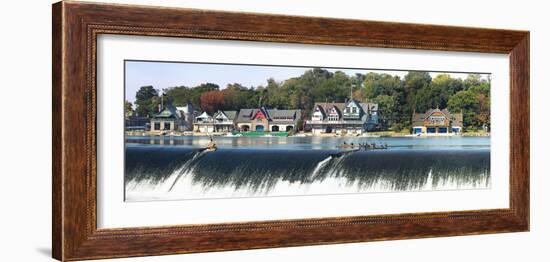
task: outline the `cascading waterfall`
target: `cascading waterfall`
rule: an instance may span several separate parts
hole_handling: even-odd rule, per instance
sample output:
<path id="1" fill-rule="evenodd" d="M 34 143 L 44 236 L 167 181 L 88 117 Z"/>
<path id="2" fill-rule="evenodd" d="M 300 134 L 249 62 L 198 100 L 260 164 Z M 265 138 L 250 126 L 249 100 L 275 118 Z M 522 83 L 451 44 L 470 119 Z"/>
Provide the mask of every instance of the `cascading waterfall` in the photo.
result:
<path id="1" fill-rule="evenodd" d="M 342 155 L 339 150 L 222 149 L 213 152 L 199 151 L 193 148 L 156 146 L 127 146 L 125 171 L 126 201 L 140 201 L 158 199 L 187 199 L 221 197 L 238 197 L 369 192 L 383 192 L 469 188 L 486 188 L 490 183 L 490 150 L 439 150 L 434 152 L 418 150 L 383 150 L 361 151 Z"/>
<path id="2" fill-rule="evenodd" d="M 183 166 L 176 171 L 171 177 L 175 177 L 176 178 L 172 180 L 174 181 L 170 183 L 171 185 L 168 191 L 171 191 L 174 187 L 183 174 L 192 174 L 193 170 L 192 164 L 193 164 L 196 159 L 198 159 L 203 156 L 207 153 L 205 150 L 201 150 L 194 153 L 193 157 L 182 165 Z"/>
<path id="3" fill-rule="evenodd" d="M 311 175 L 312 178 L 314 178 L 318 175 L 321 170 L 325 168 L 333 158 L 331 157 L 333 156 L 330 156 L 325 159 L 321 161 L 318 163 L 317 164 Z"/>

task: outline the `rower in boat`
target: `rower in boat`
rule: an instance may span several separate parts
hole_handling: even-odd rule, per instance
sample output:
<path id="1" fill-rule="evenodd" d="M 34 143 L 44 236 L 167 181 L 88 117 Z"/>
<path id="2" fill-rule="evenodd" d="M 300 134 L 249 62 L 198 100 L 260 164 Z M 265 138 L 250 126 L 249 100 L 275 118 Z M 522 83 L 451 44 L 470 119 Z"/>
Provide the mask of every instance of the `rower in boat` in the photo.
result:
<path id="1" fill-rule="evenodd" d="M 343 144 L 338 146 L 338 148 L 345 149 L 349 149 L 354 148 L 354 144 L 353 143 L 349 144 L 347 144 L 344 140 Z"/>
<path id="2" fill-rule="evenodd" d="M 369 143 L 365 142 L 366 143 L 360 143 L 356 146 L 360 149 L 365 150 L 371 150 L 376 149 L 378 150 L 383 149 L 387 149 L 388 147 L 387 143 L 383 144 L 382 143 L 378 144 L 374 142 L 373 143 Z M 353 145 L 351 148 L 355 148 Z"/>
<path id="3" fill-rule="evenodd" d="M 213 141 L 212 137 L 210 137 L 210 141 L 207 146 L 204 150 L 208 152 L 216 151 L 217 150 L 217 146 L 215 142 Z"/>

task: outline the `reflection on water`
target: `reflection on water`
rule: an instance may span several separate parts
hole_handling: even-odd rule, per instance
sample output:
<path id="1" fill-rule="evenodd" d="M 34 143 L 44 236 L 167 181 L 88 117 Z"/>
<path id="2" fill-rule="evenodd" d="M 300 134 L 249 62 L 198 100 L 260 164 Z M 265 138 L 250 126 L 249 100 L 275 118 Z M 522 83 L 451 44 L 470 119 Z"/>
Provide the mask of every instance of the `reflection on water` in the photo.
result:
<path id="1" fill-rule="evenodd" d="M 311 137 L 214 137 L 215 143 L 222 147 L 259 148 L 309 149 L 333 149 L 344 142 L 349 143 L 374 143 L 387 144 L 394 149 L 403 148 L 447 148 L 490 147 L 490 137 L 416 137 L 382 138 L 360 137 L 317 137 L 313 136 Z M 176 136 L 128 136 L 126 139 L 127 143 L 136 144 L 167 145 L 177 145 L 195 147 L 203 147 L 210 141 L 210 137 Z"/>
<path id="2" fill-rule="evenodd" d="M 309 137 L 236 137 L 216 137 L 215 142 L 220 146 L 216 152 L 205 152 L 198 150 L 210 142 L 208 137 L 174 137 L 170 139 L 158 137 L 127 137 L 125 172 L 126 201 L 209 198 L 323 194 L 344 193 L 387 192 L 418 190 L 462 189 L 485 188 L 490 187 L 490 139 L 486 137 L 404 138 L 331 138 Z M 343 151 L 335 147 L 345 142 L 350 143 L 380 143 L 389 145 L 387 150 L 360 151 L 347 154 L 336 154 Z"/>

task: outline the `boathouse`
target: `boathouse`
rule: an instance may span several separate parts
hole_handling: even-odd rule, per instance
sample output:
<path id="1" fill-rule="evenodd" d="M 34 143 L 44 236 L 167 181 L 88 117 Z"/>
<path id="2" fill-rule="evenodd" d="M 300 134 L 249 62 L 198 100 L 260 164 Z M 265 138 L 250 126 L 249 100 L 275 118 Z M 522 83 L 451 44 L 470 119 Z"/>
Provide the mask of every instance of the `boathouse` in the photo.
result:
<path id="1" fill-rule="evenodd" d="M 286 110 L 272 109 L 267 109 L 264 107 L 256 109 L 241 109 L 235 121 L 238 130 L 245 132 L 249 131 L 264 132 L 288 132 L 299 129 L 298 122 L 301 118 L 301 110 L 297 109 Z"/>
<path id="2" fill-rule="evenodd" d="M 352 134 L 359 135 L 367 131 L 375 130 L 379 128 L 378 109 L 378 105 L 371 103 L 361 103 L 353 99 L 344 103 L 315 103 L 312 112 L 311 120 L 307 121 L 308 129 L 311 129 L 312 134 Z"/>
<path id="3" fill-rule="evenodd" d="M 213 117 L 208 114 L 207 112 L 204 112 L 195 118 L 193 125 L 193 132 L 209 133 L 214 132 L 214 122 Z"/>
<path id="4" fill-rule="evenodd" d="M 165 106 L 160 112 L 152 117 L 150 121 L 150 125 L 151 131 L 157 131 L 161 132 L 168 131 L 184 131 L 191 130 L 192 125 L 193 121 L 193 107 L 189 104 L 183 107 L 176 107 L 169 105 Z"/>
<path id="5" fill-rule="evenodd" d="M 424 113 L 413 113 L 412 120 L 412 132 L 414 135 L 425 136 L 444 136 L 461 134 L 463 127 L 463 117 L 462 113 L 456 113 L 452 114 L 446 109 L 431 109 Z"/>
<path id="6" fill-rule="evenodd" d="M 225 111 L 219 110 L 211 116 L 206 112 L 204 112 L 195 118 L 193 125 L 194 126 L 193 130 L 196 132 L 209 133 L 226 133 L 234 131 L 234 121 L 238 111 Z"/>

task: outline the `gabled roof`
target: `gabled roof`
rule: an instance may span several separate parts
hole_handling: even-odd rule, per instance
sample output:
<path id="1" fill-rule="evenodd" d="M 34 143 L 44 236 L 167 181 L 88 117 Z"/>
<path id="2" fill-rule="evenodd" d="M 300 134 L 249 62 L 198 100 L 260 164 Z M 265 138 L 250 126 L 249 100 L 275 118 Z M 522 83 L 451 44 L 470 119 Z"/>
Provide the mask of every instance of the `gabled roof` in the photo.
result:
<path id="1" fill-rule="evenodd" d="M 425 113 L 414 113 L 412 119 L 412 125 L 415 126 L 423 126 L 424 124 L 424 120 L 427 118 Z"/>
<path id="2" fill-rule="evenodd" d="M 214 114 L 214 118 L 217 118 L 220 114 L 222 115 L 229 120 L 234 120 L 237 115 L 237 111 L 227 111 L 217 110 L 219 111 Z"/>
<path id="3" fill-rule="evenodd" d="M 348 101 L 345 106 L 346 107 L 347 107 L 352 104 L 353 104 L 358 107 L 362 109 L 362 105 L 357 101 L 355 99 L 351 99 L 353 100 Z"/>
<path id="4" fill-rule="evenodd" d="M 219 110 L 215 113 L 214 113 L 213 117 L 215 118 L 219 118 L 221 115 L 223 118 L 227 118 L 227 117 L 224 113 L 223 111 Z"/>
<path id="5" fill-rule="evenodd" d="M 241 109 L 237 115 L 236 122 L 243 123 L 250 122 L 257 113 L 261 111 L 268 120 L 269 121 L 287 120 L 288 118 L 292 118 L 293 120 L 297 119 L 301 117 L 301 110 L 297 109 L 297 110 L 292 109 L 288 110 L 270 109 L 262 108 L 260 109 Z"/>
<path id="6" fill-rule="evenodd" d="M 197 117 L 198 118 L 211 118 L 211 117 L 207 112 L 203 112 L 202 114 Z"/>
<path id="7" fill-rule="evenodd" d="M 330 115 L 333 110 L 336 111 L 336 112 L 339 116 L 340 117 L 342 116 L 342 112 L 343 112 L 341 108 L 335 105 L 333 105 L 325 109 L 327 110 L 327 114 L 329 114 Z"/>
<path id="8" fill-rule="evenodd" d="M 274 109 L 270 109 L 269 113 L 272 118 L 273 124 L 290 124 L 294 123 L 299 119 L 301 118 L 301 110 L 299 109 L 283 110 Z"/>
<path id="9" fill-rule="evenodd" d="M 325 109 L 329 108 L 333 106 L 337 106 L 340 109 L 345 107 L 345 103 L 340 103 L 322 102 L 316 102 L 313 107 L 320 106 Z"/>
<path id="10" fill-rule="evenodd" d="M 355 103 L 363 112 L 376 111 L 378 110 L 378 104 L 372 103 L 361 103 L 356 100 L 352 100 L 347 103 L 335 103 L 321 102 L 317 102 L 314 104 L 314 108 L 320 108 L 324 111 L 325 115 L 329 109 L 333 107 L 337 107 L 336 108 L 339 112 L 341 114 L 347 106 L 347 105 L 351 103 Z"/>
<path id="11" fill-rule="evenodd" d="M 252 117 L 254 116 L 258 109 L 240 109 L 239 113 L 238 113 L 236 121 L 239 122 L 250 122 Z"/>
<path id="12" fill-rule="evenodd" d="M 265 112 L 261 110 L 257 110 L 251 119 L 253 120 L 261 118 L 261 119 L 265 119 L 269 120 L 268 114 Z"/>
<path id="13" fill-rule="evenodd" d="M 378 110 L 378 104 L 374 103 L 362 103 L 356 100 L 350 100 L 349 102 L 343 103 L 316 102 L 314 105 L 314 109 L 318 109 L 323 115 L 323 121 L 327 121 L 326 117 L 329 114 L 330 110 L 335 109 L 338 114 L 340 119 L 344 120 L 348 123 L 352 123 L 354 121 L 364 122 L 369 120 L 372 115 L 375 115 Z M 350 113 L 354 117 L 349 117 L 350 114 L 345 114 L 348 116 L 346 119 L 343 119 L 345 110 L 346 107 L 352 103 L 359 108 L 359 112 L 354 114 Z"/>
<path id="14" fill-rule="evenodd" d="M 318 107 L 324 110 L 325 115 L 328 114 L 329 110 L 333 108 L 335 108 L 339 114 L 340 116 L 342 113 L 343 109 L 344 109 L 346 104 L 344 103 L 328 103 L 318 102 L 314 104 L 314 107 Z"/>
<path id="15" fill-rule="evenodd" d="M 271 116 L 269 110 L 265 107 L 261 107 L 260 110 L 264 116 L 268 119 L 266 120 L 271 120 Z"/>
<path id="16" fill-rule="evenodd" d="M 179 119 L 180 117 L 178 113 L 177 115 L 177 111 L 176 108 L 170 105 L 166 105 L 163 110 L 154 116 L 153 118 L 174 118 Z"/>
<path id="17" fill-rule="evenodd" d="M 275 109 L 272 109 L 268 110 L 268 113 L 272 119 L 289 118 L 294 118 L 301 113 L 301 110 L 283 110 Z"/>
<path id="18" fill-rule="evenodd" d="M 314 107 L 314 111 L 317 111 L 318 110 L 322 115 L 324 119 L 326 117 L 326 113 L 324 108 L 320 105 L 317 105 L 317 103 Z"/>
<path id="19" fill-rule="evenodd" d="M 452 126 L 458 126 L 462 127 L 463 125 L 463 117 L 462 113 L 453 113 L 455 114 L 450 113 L 447 109 L 430 109 L 424 113 L 414 113 L 412 119 L 412 125 L 415 126 L 422 126 L 424 125 L 424 121 L 433 114 L 436 113 L 442 113 L 445 117 L 449 119 Z"/>
<path id="20" fill-rule="evenodd" d="M 226 115 L 229 119 L 234 120 L 236 117 L 238 112 L 236 111 L 224 111 Z"/>
<path id="21" fill-rule="evenodd" d="M 352 99 L 345 104 L 345 108 L 351 107 L 351 106 L 355 107 L 359 109 L 358 112 L 353 113 L 351 112 L 347 113 L 344 111 L 343 111 L 345 116 L 349 117 L 350 115 L 354 118 L 356 118 L 356 114 L 358 118 L 359 117 L 364 113 L 368 112 L 368 108 L 364 108 L 362 107 L 366 104 L 362 104 L 357 101 L 353 99 Z"/>

